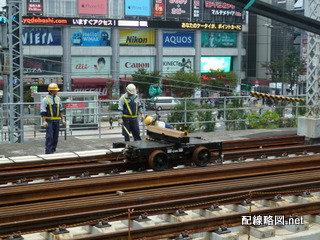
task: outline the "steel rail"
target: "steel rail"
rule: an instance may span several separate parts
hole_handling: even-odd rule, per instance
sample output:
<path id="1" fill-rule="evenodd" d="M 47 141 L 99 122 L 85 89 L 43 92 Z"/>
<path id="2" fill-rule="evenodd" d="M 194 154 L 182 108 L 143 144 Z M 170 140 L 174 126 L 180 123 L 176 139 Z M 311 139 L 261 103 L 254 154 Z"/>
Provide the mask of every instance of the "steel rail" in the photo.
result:
<path id="1" fill-rule="evenodd" d="M 85 172 L 91 175 L 102 173 L 109 173 L 115 170 L 115 169 L 120 172 L 124 172 L 129 169 L 138 170 L 144 169 L 143 166 L 136 164 L 130 164 L 124 160 L 120 161 L 116 161 L 115 159 L 103 160 L 101 159 L 100 161 L 88 162 L 76 164 L 59 166 L 39 167 L 32 169 L 6 169 L 6 171 L 0 171 L 0 184 L 5 184 L 9 182 L 17 182 L 22 179 L 28 182 L 37 179 L 51 180 L 53 176 L 57 176 L 60 178 L 65 178 L 71 176 L 80 176 Z M 252 150 L 248 149 L 247 150 L 241 149 L 224 151 L 223 158 L 224 161 L 229 160 L 233 161 L 242 160 L 249 158 L 257 158 L 271 156 L 285 156 L 288 154 L 297 154 L 316 153 L 320 152 L 320 143 L 315 145 L 305 145 L 287 146 L 267 148 L 261 146 L 261 148 Z M 215 151 L 212 152 L 213 158 L 212 162 L 217 161 L 217 155 Z M 183 163 L 187 165 L 191 162 L 182 161 L 175 164 Z"/>
<path id="2" fill-rule="evenodd" d="M 258 148 L 270 146 L 271 147 L 283 146 L 287 145 L 304 144 L 305 142 L 305 136 L 291 135 L 291 136 L 269 137 L 270 138 L 248 139 L 233 140 L 223 141 L 222 147 L 224 151 L 225 150 L 244 149 L 246 150 L 252 148 Z"/>
<path id="3" fill-rule="evenodd" d="M 154 240 L 159 239 L 177 237 L 183 232 L 188 231 L 189 234 L 193 234 L 218 230 L 221 226 L 234 227 L 242 225 L 241 219 L 246 213 L 236 213 L 228 215 L 212 217 L 208 217 L 200 219 L 181 222 L 173 223 L 138 229 L 130 229 L 130 235 L 132 239 Z M 284 206 L 260 210 L 252 211 L 250 215 L 261 216 L 273 216 L 277 215 L 284 216 L 287 218 L 294 214 L 301 216 L 311 214 L 318 214 L 320 211 L 320 204 L 308 203 L 301 203 L 303 204 Z M 121 230 L 115 232 L 76 238 L 72 238 L 71 240 L 124 240 L 128 240 L 128 230 Z"/>
<path id="4" fill-rule="evenodd" d="M 31 169 L 8 170 L 0 172 L 0 184 L 5 184 L 9 182 L 17 182 L 22 179 L 26 182 L 29 182 L 38 179 L 50 180 L 54 177 L 59 178 L 66 178 L 72 176 L 76 176 L 80 177 L 84 173 L 88 173 L 91 175 L 102 173 L 110 173 L 116 169 L 118 171 L 126 171 L 130 167 L 132 168 L 136 166 L 127 163 L 124 161 L 116 161 L 113 159 L 110 161 L 101 160 L 97 162 L 82 163 L 70 165 L 43 167 L 38 167 L 34 169 L 30 170 Z"/>
<path id="5" fill-rule="evenodd" d="M 42 159 L 42 161 L 37 160 L 37 161 L 30 160 L 30 161 L 25 160 L 21 162 L 16 162 L 14 161 L 15 157 L 11 157 L 8 159 L 13 159 L 11 163 L 1 163 L 1 166 L 0 171 L 6 170 L 9 169 L 28 169 L 32 170 L 39 167 L 48 166 L 55 167 L 59 166 L 63 166 L 77 164 L 84 164 L 92 162 L 103 161 L 111 161 L 115 159 L 119 159 L 120 160 L 124 159 L 124 158 L 123 154 L 122 156 L 118 153 L 112 153 L 104 155 L 94 155 L 87 157 L 78 157 L 76 153 L 75 152 L 75 157 L 66 159 L 65 158 L 57 159 L 54 160 Z M 38 156 L 34 156 L 30 155 L 32 156 L 26 156 L 32 158 Z M 41 159 L 41 157 L 38 158 Z"/>
<path id="6" fill-rule="evenodd" d="M 320 169 L 320 156 L 314 155 L 312 156 L 296 157 L 281 159 L 266 160 L 249 162 L 243 162 L 235 164 L 229 164 L 215 165 L 201 168 L 199 167 L 171 170 L 159 172 L 146 172 L 127 174 L 118 174 L 99 177 L 86 178 L 82 178 L 66 181 L 58 181 L 32 184 L 14 185 L 1 187 L 0 196 L 0 205 L 16 204 L 26 202 L 38 201 L 63 198 L 115 192 L 119 190 L 126 191 L 148 188 L 152 188 L 164 186 L 170 186 L 180 184 L 191 184 L 209 181 L 222 180 L 252 176 L 307 170 L 316 169 Z"/>
<path id="7" fill-rule="evenodd" d="M 157 214 L 172 213 L 182 207 L 189 209 L 198 209 L 201 207 L 208 207 L 217 202 L 224 204 L 240 203 L 249 198 L 252 200 L 271 199 L 278 193 L 282 193 L 282 195 L 290 195 L 301 194 L 305 191 L 311 190 L 315 191 L 320 189 L 320 170 L 315 170 L 296 173 L 277 174 L 270 176 L 251 177 L 247 178 L 188 185 L 184 185 L 172 187 L 142 190 L 130 192 L 126 192 L 123 196 L 119 196 L 113 193 L 104 195 L 44 202 L 29 204 L 24 204 L 12 206 L 0 207 L 0 234 L 9 234 L 15 231 L 30 231 L 56 227 L 62 224 L 73 224 L 108 218 L 115 220 L 125 219 L 127 210 L 131 208 L 136 210 L 131 217 L 137 217 L 146 211 L 150 214 Z"/>
<path id="8" fill-rule="evenodd" d="M 106 173 L 110 172 L 117 168 L 120 171 L 124 171 L 130 169 L 138 170 L 146 167 L 135 164 L 121 163 L 116 164 L 117 160 L 121 160 L 124 161 L 124 155 L 120 156 L 119 153 L 102 156 L 93 156 L 85 158 L 73 158 L 53 160 L 35 161 L 23 161 L 23 163 L 1 164 L 0 173 L 0 184 L 5 184 L 9 182 L 17 182 L 22 180 L 25 181 L 31 181 L 38 178 L 49 180 L 53 176 L 57 175 L 62 178 L 74 175 L 79 176 L 84 172 L 88 172 L 93 175 L 96 174 L 101 173 L 101 168 Z M 304 137 L 295 135 L 293 136 L 275 137 L 254 139 L 238 140 L 224 141 L 223 144 L 225 159 L 230 155 L 229 151 L 233 150 L 246 151 L 249 149 L 256 149 L 271 147 L 293 145 L 302 144 L 304 141 Z M 181 162 L 176 162 L 176 164 L 183 163 L 190 164 L 190 160 L 189 163 L 185 160 Z M 217 155 L 215 151 L 212 151 L 213 156 Z M 254 156 L 259 154 L 254 154 L 251 150 L 250 153 Z M 238 156 L 242 156 L 240 152 Z M 107 163 L 106 162 L 110 163 L 110 167 Z"/>
<path id="9" fill-rule="evenodd" d="M 223 156 L 223 160 L 229 160 L 233 161 L 238 160 L 244 160 L 248 158 L 262 158 L 260 157 L 266 158 L 270 156 L 283 157 L 285 157 L 289 155 L 289 154 L 306 155 L 309 153 L 319 153 L 320 151 L 320 144 L 317 144 L 313 145 L 306 145 L 286 146 L 269 148 L 261 147 L 260 149 L 250 150 L 250 149 L 243 151 L 245 150 L 237 151 L 239 150 L 233 151 L 224 151 Z"/>

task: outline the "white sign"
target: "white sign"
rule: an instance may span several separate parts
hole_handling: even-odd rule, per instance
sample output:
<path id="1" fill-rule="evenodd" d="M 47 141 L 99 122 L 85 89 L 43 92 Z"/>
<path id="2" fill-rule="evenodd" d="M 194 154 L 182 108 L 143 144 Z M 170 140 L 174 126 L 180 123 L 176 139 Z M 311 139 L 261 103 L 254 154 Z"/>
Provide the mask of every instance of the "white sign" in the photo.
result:
<path id="1" fill-rule="evenodd" d="M 186 72 L 193 72 L 194 64 L 194 57 L 163 57 L 163 73 L 174 73 L 182 69 Z"/>
<path id="2" fill-rule="evenodd" d="M 104 57 L 99 56 L 95 57 L 72 57 L 72 74 L 75 75 L 93 75 L 110 74 L 111 72 L 111 61 L 110 57 Z"/>
<path id="3" fill-rule="evenodd" d="M 149 72 L 151 72 L 155 70 L 155 58 L 153 57 L 120 57 L 120 74 L 134 74 L 139 69 L 143 68 L 147 70 Z"/>

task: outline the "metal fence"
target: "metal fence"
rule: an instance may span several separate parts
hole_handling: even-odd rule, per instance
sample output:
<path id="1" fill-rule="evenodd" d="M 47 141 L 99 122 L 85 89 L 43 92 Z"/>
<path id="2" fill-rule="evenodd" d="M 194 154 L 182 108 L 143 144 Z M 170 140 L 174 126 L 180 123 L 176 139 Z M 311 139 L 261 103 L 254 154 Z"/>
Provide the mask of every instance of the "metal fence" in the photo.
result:
<path id="1" fill-rule="evenodd" d="M 257 99 L 250 96 L 227 96 L 229 97 L 199 98 L 176 98 L 181 102 L 174 107 L 168 109 L 156 110 L 157 106 L 146 99 L 141 99 L 147 115 L 159 115 L 160 119 L 169 123 L 176 128 L 180 130 L 186 125 L 191 132 L 240 130 L 243 129 L 273 127 L 276 121 L 278 123 L 275 127 L 293 127 L 296 122 L 297 116 L 302 115 L 306 106 L 300 103 L 292 102 L 271 102 L 264 99 Z M 121 132 L 121 127 L 118 122 L 117 100 L 100 100 L 97 102 L 93 101 L 89 102 L 68 102 L 69 106 L 78 106 L 77 103 L 82 103 L 94 110 L 90 111 L 85 111 L 86 108 L 67 108 L 65 113 L 67 124 L 66 128 L 61 128 L 61 137 L 68 138 L 73 137 L 102 138 L 108 136 L 120 136 Z M 41 127 L 40 106 L 39 102 L 33 103 L 21 103 L 24 111 L 21 118 L 24 124 L 22 129 L 24 138 L 23 141 L 36 140 L 40 140 L 45 138 L 45 130 Z M 17 142 L 10 139 L 11 131 L 19 131 L 16 129 L 9 129 L 8 122 L 9 120 L 8 115 L 9 104 L 2 103 L 0 106 L 0 143 Z M 140 128 L 143 136 L 146 132 L 146 125 L 140 120 Z M 281 113 L 277 119 L 273 119 L 275 112 Z M 109 121 L 112 116 L 113 121 L 112 126 Z M 92 119 L 96 119 L 94 123 Z"/>

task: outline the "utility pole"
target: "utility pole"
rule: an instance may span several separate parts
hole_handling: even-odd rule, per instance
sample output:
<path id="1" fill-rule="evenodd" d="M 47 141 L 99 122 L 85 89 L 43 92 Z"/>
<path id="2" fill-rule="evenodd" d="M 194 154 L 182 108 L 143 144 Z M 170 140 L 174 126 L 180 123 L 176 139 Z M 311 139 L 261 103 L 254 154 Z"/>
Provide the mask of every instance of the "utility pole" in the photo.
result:
<path id="1" fill-rule="evenodd" d="M 7 52 L 5 52 L 9 57 L 9 70 L 7 76 L 5 76 L 4 89 L 7 94 L 6 102 L 8 107 L 7 111 L 8 123 L 8 129 L 9 139 L 10 143 L 20 142 L 24 142 L 24 134 L 23 127 L 24 129 L 23 118 L 24 114 L 23 109 L 23 61 L 21 35 L 22 37 L 22 20 L 21 11 L 22 7 L 21 0 L 7 0 L 6 12 L 7 22 L 7 33 L 6 31 L 7 39 Z"/>

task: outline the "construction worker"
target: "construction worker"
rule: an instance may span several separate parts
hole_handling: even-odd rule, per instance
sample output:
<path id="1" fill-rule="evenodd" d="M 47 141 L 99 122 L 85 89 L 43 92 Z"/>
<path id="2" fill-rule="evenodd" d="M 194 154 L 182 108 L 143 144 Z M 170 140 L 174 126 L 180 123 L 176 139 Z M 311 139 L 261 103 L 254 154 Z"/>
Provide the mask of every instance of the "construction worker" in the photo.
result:
<path id="1" fill-rule="evenodd" d="M 130 136 L 131 132 L 134 140 L 134 141 L 138 141 L 141 140 L 140 133 L 138 117 L 140 112 L 142 119 L 144 119 L 144 113 L 143 108 L 139 100 L 139 98 L 137 94 L 136 87 L 134 84 L 129 84 L 126 88 L 126 93 L 121 96 L 119 100 L 118 108 L 119 112 L 119 124 L 122 125 L 122 134 L 124 137 L 125 141 L 130 141 Z"/>
<path id="2" fill-rule="evenodd" d="M 64 106 L 61 102 L 60 97 L 56 96 L 59 90 L 57 83 L 50 83 L 48 86 L 48 95 L 42 99 L 40 112 L 42 119 L 42 126 L 46 129 L 46 133 L 45 154 L 51 154 L 55 152 L 57 146 L 59 134 L 60 124 L 61 119 L 63 126 L 66 126 L 66 122 L 63 117 Z"/>
<path id="3" fill-rule="evenodd" d="M 164 128 L 173 129 L 174 129 L 171 125 L 163 121 L 157 120 L 157 118 L 156 117 L 148 116 L 145 119 L 145 124 L 148 126 L 156 126 Z"/>

